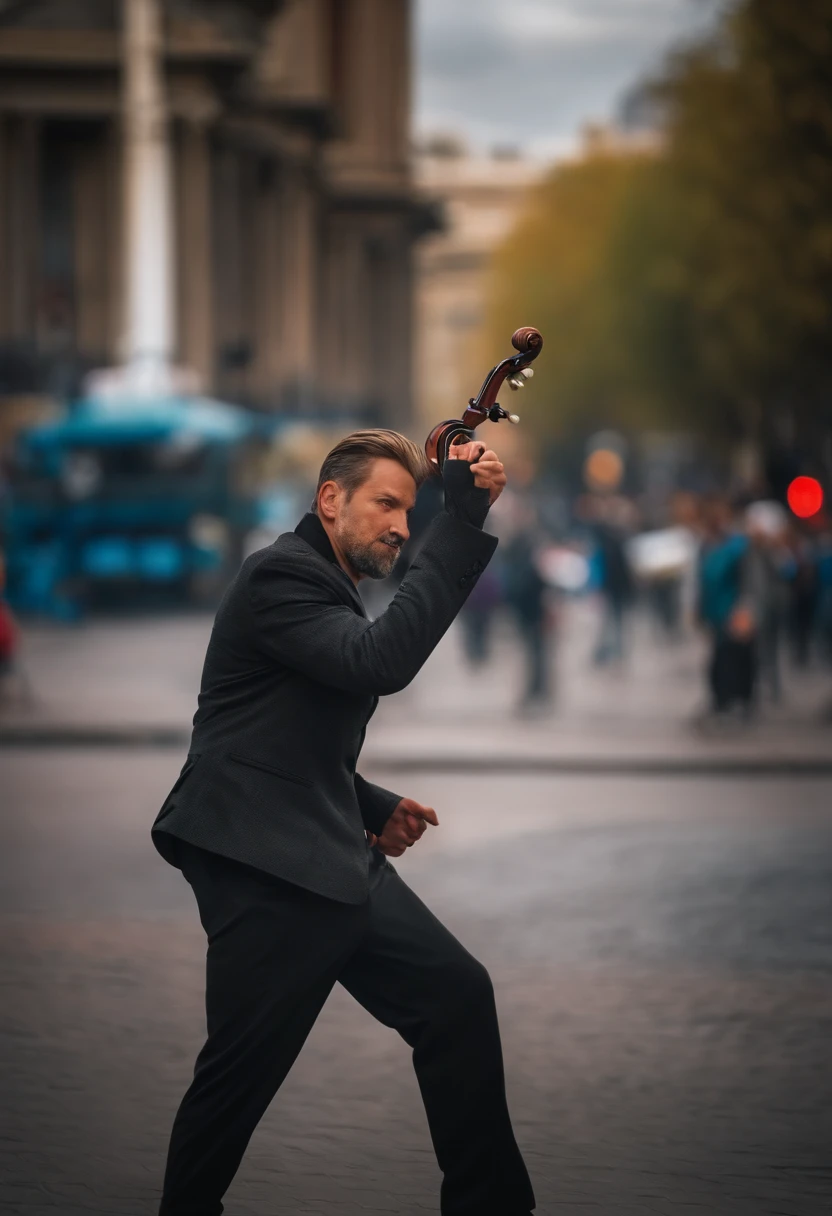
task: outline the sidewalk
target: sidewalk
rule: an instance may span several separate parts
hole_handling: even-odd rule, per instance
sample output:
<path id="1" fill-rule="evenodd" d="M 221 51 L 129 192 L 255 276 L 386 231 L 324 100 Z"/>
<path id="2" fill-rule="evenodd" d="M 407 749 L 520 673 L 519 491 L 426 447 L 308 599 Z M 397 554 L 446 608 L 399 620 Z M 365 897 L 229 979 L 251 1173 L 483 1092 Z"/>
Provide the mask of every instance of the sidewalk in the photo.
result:
<path id="1" fill-rule="evenodd" d="M 409 688 L 383 700 L 369 728 L 362 758 L 376 769 L 409 769 L 522 771 L 655 772 L 832 771 L 832 724 L 822 722 L 822 710 L 832 697 L 832 672 L 786 672 L 784 704 L 764 707 L 757 722 L 712 736 L 695 728 L 692 720 L 703 702 L 704 649 L 700 638 L 689 638 L 677 647 L 655 641 L 647 620 L 634 621 L 629 658 L 620 670 L 597 670 L 589 662 L 597 622 L 595 604 L 569 603 L 562 615 L 555 671 L 556 700 L 550 713 L 529 720 L 514 713 L 522 681 L 522 659 L 507 621 L 496 630 L 493 660 L 482 671 L 472 671 L 464 661 L 459 633 L 454 626 Z M 99 621 L 73 628 L 33 625 L 25 633 L 23 662 L 32 694 L 0 704 L 0 746 L 72 745 L 187 746 L 211 619 L 207 615 L 126 621 Z"/>

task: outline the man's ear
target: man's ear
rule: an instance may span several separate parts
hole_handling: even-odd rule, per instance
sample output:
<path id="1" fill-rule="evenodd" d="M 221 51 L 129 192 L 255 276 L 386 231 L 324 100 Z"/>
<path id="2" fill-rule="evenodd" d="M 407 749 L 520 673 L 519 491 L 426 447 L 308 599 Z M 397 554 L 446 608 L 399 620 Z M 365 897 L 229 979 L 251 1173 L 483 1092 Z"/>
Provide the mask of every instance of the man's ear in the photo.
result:
<path id="1" fill-rule="evenodd" d="M 331 522 L 337 517 L 340 498 L 340 488 L 334 480 L 325 481 L 319 491 L 318 504 L 318 511 L 321 516 Z"/>

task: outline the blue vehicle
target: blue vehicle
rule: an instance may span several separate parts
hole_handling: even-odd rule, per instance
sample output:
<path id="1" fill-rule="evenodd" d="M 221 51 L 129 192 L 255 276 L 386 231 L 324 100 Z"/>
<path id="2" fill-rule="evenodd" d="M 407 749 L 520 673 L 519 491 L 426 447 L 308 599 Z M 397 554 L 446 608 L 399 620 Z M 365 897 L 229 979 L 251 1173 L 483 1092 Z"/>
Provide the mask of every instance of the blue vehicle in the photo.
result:
<path id="1" fill-rule="evenodd" d="M 240 562 L 245 536 L 258 520 L 256 489 L 251 475 L 259 428 L 254 414 L 208 399 L 169 398 L 151 401 L 84 400 L 61 419 L 20 433 L 10 471 L 10 497 L 4 520 L 8 600 L 17 611 L 74 621 L 92 606 L 123 607 L 146 603 L 211 603 Z"/>

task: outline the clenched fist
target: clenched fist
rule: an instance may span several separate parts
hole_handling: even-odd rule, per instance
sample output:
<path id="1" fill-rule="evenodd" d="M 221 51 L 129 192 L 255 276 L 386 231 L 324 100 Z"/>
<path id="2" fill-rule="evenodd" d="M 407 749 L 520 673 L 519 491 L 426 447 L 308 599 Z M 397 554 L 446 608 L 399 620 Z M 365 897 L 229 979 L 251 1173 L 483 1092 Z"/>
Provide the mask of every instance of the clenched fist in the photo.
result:
<path id="1" fill-rule="evenodd" d="M 409 798 L 403 798 L 398 804 L 387 821 L 380 836 L 376 836 L 372 833 L 367 833 L 369 844 L 378 846 L 380 850 L 388 856 L 397 857 L 401 856 L 407 848 L 420 839 L 428 824 L 438 826 L 439 821 L 433 808 L 424 806 Z"/>

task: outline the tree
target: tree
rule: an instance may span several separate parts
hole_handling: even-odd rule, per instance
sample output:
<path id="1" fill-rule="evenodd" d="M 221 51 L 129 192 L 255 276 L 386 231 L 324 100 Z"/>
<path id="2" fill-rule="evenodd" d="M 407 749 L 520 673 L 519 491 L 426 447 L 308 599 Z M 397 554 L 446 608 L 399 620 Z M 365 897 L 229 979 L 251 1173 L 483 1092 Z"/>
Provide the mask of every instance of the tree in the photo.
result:
<path id="1" fill-rule="evenodd" d="M 743 0 L 727 9 L 712 37 L 671 57 L 662 75 L 644 90 L 662 118 L 662 145 L 652 154 L 596 143 L 582 161 L 557 168 L 537 191 L 525 216 L 495 261 L 489 338 L 493 341 L 519 320 L 541 326 L 546 343 L 532 397 L 535 424 L 546 431 L 589 425 L 679 424 L 723 437 L 752 437 L 769 446 L 791 422 L 811 446 L 832 429 L 832 0 Z"/>
<path id="2" fill-rule="evenodd" d="M 688 298 L 692 348 L 710 398 L 724 401 L 731 426 L 765 439 L 788 414 L 809 432 L 828 419 L 832 389 L 832 0 L 745 0 L 727 13 L 713 37 L 701 46 L 676 56 L 652 91 L 664 109 L 667 138 L 666 167 L 685 217 L 684 245 L 679 250 L 683 279 L 679 289 Z"/>
<path id="3" fill-rule="evenodd" d="M 665 167 L 654 151 L 625 149 L 596 141 L 582 160 L 558 167 L 537 189 L 523 218 L 495 259 L 488 340 L 496 343 L 520 321 L 537 325 L 544 332 L 545 348 L 535 367 L 536 378 L 529 399 L 534 427 L 548 432 L 603 425 L 644 426 L 680 419 L 692 377 L 678 374 L 691 363 L 680 305 L 677 220 Z"/>

